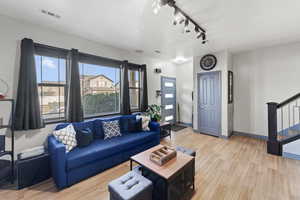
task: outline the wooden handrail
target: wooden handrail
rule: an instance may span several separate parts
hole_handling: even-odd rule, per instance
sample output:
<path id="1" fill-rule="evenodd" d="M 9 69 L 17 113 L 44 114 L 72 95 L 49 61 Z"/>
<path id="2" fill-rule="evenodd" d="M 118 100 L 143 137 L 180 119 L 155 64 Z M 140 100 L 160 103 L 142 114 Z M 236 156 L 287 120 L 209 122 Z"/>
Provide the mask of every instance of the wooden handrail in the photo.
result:
<path id="1" fill-rule="evenodd" d="M 299 93 L 295 95 L 282 102 L 277 105 L 277 108 L 280 108 L 284 106 L 297 99 L 300 98 L 300 93 Z"/>

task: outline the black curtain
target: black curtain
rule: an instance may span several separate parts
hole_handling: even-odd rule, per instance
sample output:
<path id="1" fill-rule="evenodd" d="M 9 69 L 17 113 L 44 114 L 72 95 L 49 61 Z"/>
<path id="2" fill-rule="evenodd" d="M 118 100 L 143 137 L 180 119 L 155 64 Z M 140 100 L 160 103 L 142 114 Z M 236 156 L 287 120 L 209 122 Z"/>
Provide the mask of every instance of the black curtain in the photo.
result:
<path id="1" fill-rule="evenodd" d="M 141 89 L 142 87 L 140 94 L 140 104 L 141 112 L 146 112 L 146 111 L 148 107 L 148 94 L 147 90 L 148 92 L 147 83 L 147 74 L 146 65 L 142 65 L 140 69 L 141 73 Z"/>
<path id="2" fill-rule="evenodd" d="M 128 74 L 128 61 L 124 61 L 121 66 L 121 106 L 120 110 L 122 115 L 129 115 L 131 114 L 130 105 L 129 85 Z"/>
<path id="3" fill-rule="evenodd" d="M 42 120 L 40 109 L 40 105 L 38 93 L 36 74 L 36 70 L 34 54 L 35 50 L 34 44 L 33 40 L 25 38 L 21 42 L 21 48 L 20 69 L 17 96 L 15 115 L 14 128 L 17 130 L 22 130 L 39 129 L 44 127 L 44 124 Z"/>
<path id="4" fill-rule="evenodd" d="M 67 91 L 66 112 L 66 120 L 69 122 L 79 122 L 83 121 L 83 112 L 81 100 L 80 78 L 79 71 L 79 54 L 78 50 L 74 49 L 73 49 L 68 53 L 67 64 L 67 72 L 68 77 L 67 80 L 68 82 L 67 87 Z"/>

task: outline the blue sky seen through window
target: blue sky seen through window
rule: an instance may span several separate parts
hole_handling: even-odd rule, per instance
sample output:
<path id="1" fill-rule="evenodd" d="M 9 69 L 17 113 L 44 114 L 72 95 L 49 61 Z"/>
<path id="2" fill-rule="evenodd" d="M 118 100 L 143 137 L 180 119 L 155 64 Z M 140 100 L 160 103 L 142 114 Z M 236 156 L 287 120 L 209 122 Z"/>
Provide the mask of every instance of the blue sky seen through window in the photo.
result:
<path id="1" fill-rule="evenodd" d="M 120 69 L 116 68 L 103 66 L 95 65 L 90 64 L 80 63 L 80 72 L 79 70 L 80 75 L 91 75 L 95 76 L 99 75 L 103 75 L 107 77 L 112 80 L 114 84 L 118 83 L 120 80 Z"/>
<path id="2" fill-rule="evenodd" d="M 66 78 L 66 63 L 65 59 L 61 59 L 50 57 L 36 55 L 35 58 L 36 65 L 37 81 L 38 83 L 51 81 L 52 82 L 65 82 Z M 116 68 L 101 66 L 97 65 L 87 64 L 80 63 L 80 70 L 79 68 L 80 75 L 104 75 L 109 78 L 115 83 L 118 83 L 120 80 L 120 69 Z M 42 68 L 41 66 L 42 63 Z M 81 67 L 84 66 L 83 68 Z"/>

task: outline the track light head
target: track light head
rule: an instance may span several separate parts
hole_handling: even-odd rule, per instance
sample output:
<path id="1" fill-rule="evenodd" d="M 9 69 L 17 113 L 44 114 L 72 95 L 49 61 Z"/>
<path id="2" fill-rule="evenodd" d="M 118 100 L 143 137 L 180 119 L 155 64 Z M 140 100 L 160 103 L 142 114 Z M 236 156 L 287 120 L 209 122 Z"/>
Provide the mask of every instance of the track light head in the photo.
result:
<path id="1" fill-rule="evenodd" d="M 200 32 L 195 33 L 197 34 L 197 39 L 198 39 L 202 38 L 204 33 L 199 31 Z"/>
<path id="2" fill-rule="evenodd" d="M 154 0 L 152 6 L 154 14 L 158 14 L 161 8 L 169 3 L 171 0 Z"/>
<path id="3" fill-rule="evenodd" d="M 177 8 L 175 8 L 174 13 L 174 18 L 173 25 L 177 25 L 179 17 L 179 12 Z"/>
<path id="4" fill-rule="evenodd" d="M 174 22 L 173 23 L 174 25 L 181 24 L 185 21 L 185 18 L 178 9 L 176 6 L 174 9 Z"/>
<path id="5" fill-rule="evenodd" d="M 208 41 L 206 38 L 206 34 L 204 33 L 203 32 L 202 39 L 202 44 L 206 44 Z"/>
<path id="6" fill-rule="evenodd" d="M 202 32 L 203 33 L 202 36 L 202 40 L 205 41 L 206 41 L 206 34 Z"/>
<path id="7" fill-rule="evenodd" d="M 186 33 L 190 33 L 191 32 L 188 27 L 189 23 L 189 21 L 187 18 L 185 21 L 184 32 Z"/>

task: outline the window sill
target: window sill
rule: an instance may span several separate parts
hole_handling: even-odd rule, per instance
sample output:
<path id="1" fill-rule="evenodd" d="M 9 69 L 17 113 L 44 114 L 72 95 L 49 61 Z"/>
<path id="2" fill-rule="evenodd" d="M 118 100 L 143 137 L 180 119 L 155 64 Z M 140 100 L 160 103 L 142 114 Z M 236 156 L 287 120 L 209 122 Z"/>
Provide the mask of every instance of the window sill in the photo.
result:
<path id="1" fill-rule="evenodd" d="M 101 115 L 89 116 L 84 118 L 84 121 L 87 120 L 102 118 L 106 117 L 115 116 L 119 116 L 122 114 L 120 113 L 109 113 Z M 66 123 L 68 122 L 64 119 L 46 119 L 48 120 L 44 120 L 46 126 L 47 125 L 52 124 L 62 123 Z"/>
<path id="2" fill-rule="evenodd" d="M 99 115 L 89 116 L 84 118 L 84 120 L 96 119 L 100 118 L 114 116 L 118 116 L 122 114 L 120 113 L 106 113 L 108 114 Z"/>
<path id="3" fill-rule="evenodd" d="M 53 124 L 62 123 L 66 123 L 66 120 L 64 119 L 59 120 L 57 119 L 46 119 L 48 120 L 44 120 L 45 125 Z"/>

